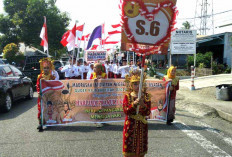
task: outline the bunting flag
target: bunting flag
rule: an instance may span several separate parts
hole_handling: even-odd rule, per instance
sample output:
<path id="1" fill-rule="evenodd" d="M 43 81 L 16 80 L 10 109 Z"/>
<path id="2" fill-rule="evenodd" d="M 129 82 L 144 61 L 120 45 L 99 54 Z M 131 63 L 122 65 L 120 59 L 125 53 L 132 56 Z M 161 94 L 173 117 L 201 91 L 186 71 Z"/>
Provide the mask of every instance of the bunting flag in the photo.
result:
<path id="1" fill-rule="evenodd" d="M 108 32 L 109 35 L 118 34 L 122 33 L 121 32 L 121 31 L 116 30 L 114 31 Z"/>
<path id="2" fill-rule="evenodd" d="M 44 50 L 45 53 L 47 50 L 47 55 L 48 53 L 48 41 L 47 28 L 46 21 L 46 17 L 44 17 L 44 22 L 40 35 L 40 37 L 42 40 L 40 45 L 43 46 Z"/>
<path id="3" fill-rule="evenodd" d="M 121 26 L 121 24 L 116 24 L 114 25 L 110 25 L 114 28 L 122 27 Z"/>
<path id="4" fill-rule="evenodd" d="M 91 49 L 92 50 L 96 50 L 97 49 L 99 45 L 93 45 Z"/>
<path id="5" fill-rule="evenodd" d="M 93 30 L 93 31 L 88 42 L 87 48 L 88 50 L 91 46 L 94 40 L 98 38 L 102 38 L 102 25 L 98 26 Z"/>

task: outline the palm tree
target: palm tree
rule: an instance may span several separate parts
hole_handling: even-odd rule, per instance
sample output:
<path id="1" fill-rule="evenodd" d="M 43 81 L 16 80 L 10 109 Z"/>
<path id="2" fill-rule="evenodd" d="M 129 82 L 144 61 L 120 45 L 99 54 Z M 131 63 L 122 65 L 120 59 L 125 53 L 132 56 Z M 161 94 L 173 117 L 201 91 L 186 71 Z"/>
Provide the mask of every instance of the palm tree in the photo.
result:
<path id="1" fill-rule="evenodd" d="M 184 29 L 190 29 L 191 27 L 190 23 L 187 21 L 181 24 L 184 26 Z"/>

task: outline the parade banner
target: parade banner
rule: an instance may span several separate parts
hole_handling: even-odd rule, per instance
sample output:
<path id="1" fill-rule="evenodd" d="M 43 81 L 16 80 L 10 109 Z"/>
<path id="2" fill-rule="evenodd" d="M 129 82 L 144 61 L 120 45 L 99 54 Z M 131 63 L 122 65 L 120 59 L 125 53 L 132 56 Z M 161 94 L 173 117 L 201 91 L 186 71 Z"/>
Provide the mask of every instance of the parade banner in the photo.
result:
<path id="1" fill-rule="evenodd" d="M 123 100 L 126 93 L 126 89 L 124 79 L 101 79 L 97 80 L 71 80 L 53 81 L 49 81 L 41 80 L 41 88 L 42 98 L 41 102 L 42 106 L 42 115 L 43 121 L 45 126 L 62 125 L 67 124 L 84 122 L 95 123 L 104 123 L 117 122 L 124 121 L 125 117 L 123 110 Z M 151 112 L 150 119 L 157 120 L 166 121 L 167 115 L 167 111 L 169 100 L 169 88 L 170 82 L 168 82 L 157 80 L 147 80 L 146 83 L 148 88 L 147 91 L 151 96 Z"/>
<path id="2" fill-rule="evenodd" d="M 104 61 L 107 59 L 106 56 L 106 51 L 102 51 L 93 50 L 89 51 L 86 51 L 86 58 L 87 62 L 91 62 Z"/>
<path id="3" fill-rule="evenodd" d="M 176 0 L 124 0 L 121 5 L 122 13 L 122 31 L 121 46 L 122 50 L 129 51 L 134 51 L 138 54 L 143 54 L 147 55 L 152 54 L 166 54 L 168 49 L 168 45 L 170 41 L 171 30 L 174 30 L 175 21 L 177 13 L 176 4 Z"/>

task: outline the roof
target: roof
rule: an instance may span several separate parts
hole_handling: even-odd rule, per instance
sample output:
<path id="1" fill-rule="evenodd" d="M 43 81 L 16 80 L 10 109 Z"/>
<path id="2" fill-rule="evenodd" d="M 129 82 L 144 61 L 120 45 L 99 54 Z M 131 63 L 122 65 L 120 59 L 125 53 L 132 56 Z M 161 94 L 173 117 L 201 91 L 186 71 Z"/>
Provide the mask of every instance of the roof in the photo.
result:
<path id="1" fill-rule="evenodd" d="M 198 35 L 197 38 L 197 42 L 198 44 L 206 42 L 211 41 L 215 39 L 225 40 L 224 39 L 223 35 L 224 36 L 226 35 L 224 34 L 231 33 L 232 33 L 232 32 L 225 32 L 223 33 L 211 35 L 204 35 L 206 36 L 202 35 Z"/>

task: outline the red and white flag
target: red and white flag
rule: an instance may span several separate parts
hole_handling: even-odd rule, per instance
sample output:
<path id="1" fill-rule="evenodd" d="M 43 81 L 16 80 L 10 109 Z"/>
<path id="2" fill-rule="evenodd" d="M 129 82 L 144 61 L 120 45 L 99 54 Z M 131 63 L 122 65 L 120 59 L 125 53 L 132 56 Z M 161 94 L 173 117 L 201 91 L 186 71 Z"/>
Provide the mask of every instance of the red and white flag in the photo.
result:
<path id="1" fill-rule="evenodd" d="M 72 30 L 68 30 L 67 33 L 66 31 L 62 37 L 62 40 L 60 42 L 64 47 L 66 46 L 68 50 L 68 51 L 72 51 L 75 47 L 76 32 L 76 24 L 75 24 Z"/>
<path id="2" fill-rule="evenodd" d="M 48 41 L 47 28 L 46 21 L 46 17 L 44 17 L 44 22 L 40 35 L 40 37 L 42 40 L 40 45 L 43 46 L 44 50 L 45 53 L 47 50 L 47 55 L 48 53 Z"/>
<path id="3" fill-rule="evenodd" d="M 84 27 L 85 24 L 81 25 L 76 27 L 76 36 L 78 40 L 82 39 L 82 38 Z"/>
<path id="4" fill-rule="evenodd" d="M 64 84 L 60 81 L 56 80 L 58 81 L 51 81 L 41 80 L 42 94 L 44 94 L 49 91 L 51 90 L 55 91 L 53 90 L 60 90 L 64 88 Z"/>

